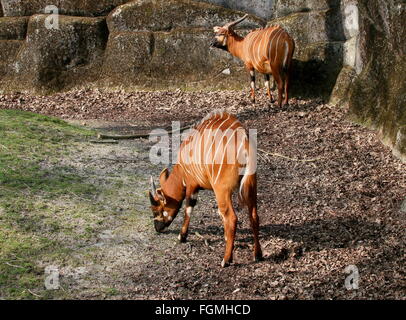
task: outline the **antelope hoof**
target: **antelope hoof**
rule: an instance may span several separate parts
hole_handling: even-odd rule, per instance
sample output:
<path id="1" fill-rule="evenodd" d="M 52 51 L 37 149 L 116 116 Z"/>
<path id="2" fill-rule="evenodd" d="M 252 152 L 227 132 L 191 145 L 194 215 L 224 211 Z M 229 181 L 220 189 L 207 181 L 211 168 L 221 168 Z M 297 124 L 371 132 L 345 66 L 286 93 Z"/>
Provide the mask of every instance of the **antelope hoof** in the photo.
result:
<path id="1" fill-rule="evenodd" d="M 233 261 L 232 257 L 231 259 L 227 261 L 223 258 L 222 262 L 221 263 L 221 267 L 224 268 L 230 266 L 230 265 Z"/>
<path id="2" fill-rule="evenodd" d="M 264 260 L 262 253 L 260 254 L 255 255 L 254 260 L 255 262 L 259 262 Z"/>
<path id="3" fill-rule="evenodd" d="M 223 259 L 221 263 L 221 267 L 224 268 L 229 266 L 230 264 L 231 263 L 227 262 Z"/>
<path id="4" fill-rule="evenodd" d="M 187 240 L 187 235 L 179 234 L 178 237 L 179 242 L 181 243 L 185 243 Z"/>
<path id="5" fill-rule="evenodd" d="M 268 95 L 269 101 L 270 103 L 274 103 L 276 100 L 272 97 L 274 96 Z"/>

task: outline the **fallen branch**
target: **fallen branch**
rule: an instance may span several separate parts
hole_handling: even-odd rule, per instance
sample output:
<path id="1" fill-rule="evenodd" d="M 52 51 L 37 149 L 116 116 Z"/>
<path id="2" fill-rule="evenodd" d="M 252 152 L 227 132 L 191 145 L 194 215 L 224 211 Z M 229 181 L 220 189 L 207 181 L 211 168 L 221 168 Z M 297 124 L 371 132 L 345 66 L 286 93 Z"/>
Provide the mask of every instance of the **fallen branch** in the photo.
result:
<path id="1" fill-rule="evenodd" d="M 117 144 L 119 142 L 115 140 L 90 140 L 91 143 L 102 144 L 109 144 L 109 143 L 113 144 Z"/>
<path id="2" fill-rule="evenodd" d="M 24 269 L 25 267 L 17 265 L 12 264 L 7 262 L 5 262 L 6 265 L 17 268 L 20 268 Z"/>
<path id="3" fill-rule="evenodd" d="M 28 292 L 37 297 L 42 298 L 42 296 L 35 293 L 29 289 L 28 290 L 27 288 Z"/>
<path id="4" fill-rule="evenodd" d="M 118 162 L 139 162 L 139 160 L 137 159 L 122 159 L 116 158 L 118 159 L 110 158 L 100 158 L 100 160 L 104 160 Z"/>
<path id="5" fill-rule="evenodd" d="M 278 153 L 273 153 L 266 151 L 262 149 L 257 149 L 257 150 L 265 155 L 265 156 L 261 155 L 264 158 L 269 161 L 269 160 L 266 156 L 271 156 L 283 158 L 291 161 L 306 162 L 313 162 L 318 161 L 324 159 L 323 157 L 310 159 L 303 159 L 291 158 Z"/>
<path id="6" fill-rule="evenodd" d="M 97 136 L 98 139 L 103 139 L 122 140 L 129 140 L 134 139 L 147 138 L 151 136 L 161 136 L 165 134 L 161 133 L 146 133 L 142 134 L 124 135 L 113 135 L 103 134 L 99 133 Z M 178 130 L 173 130 L 166 133 L 168 134 L 172 134 L 176 132 L 181 132 L 188 129 L 192 127 L 193 126 L 190 125 L 183 127 Z"/>

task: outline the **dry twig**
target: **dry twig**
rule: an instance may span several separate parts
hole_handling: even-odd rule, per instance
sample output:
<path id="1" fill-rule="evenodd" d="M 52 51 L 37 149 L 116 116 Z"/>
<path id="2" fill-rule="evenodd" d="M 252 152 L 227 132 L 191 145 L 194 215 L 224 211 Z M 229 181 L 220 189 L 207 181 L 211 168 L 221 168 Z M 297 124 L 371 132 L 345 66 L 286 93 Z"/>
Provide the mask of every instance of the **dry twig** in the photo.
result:
<path id="1" fill-rule="evenodd" d="M 122 140 L 129 140 L 134 139 L 147 138 L 151 136 L 162 136 L 163 134 L 157 133 L 145 133 L 141 134 L 125 135 L 111 135 L 103 134 L 99 133 L 97 136 L 98 139 L 103 139 Z M 181 132 L 190 128 L 191 128 L 191 124 L 183 127 L 178 130 L 172 130 L 164 134 L 167 134 L 172 134 L 176 132 Z"/>
<path id="2" fill-rule="evenodd" d="M 324 159 L 323 157 L 310 159 L 303 159 L 291 158 L 278 153 L 272 153 L 262 149 L 257 149 L 260 153 L 257 154 L 268 161 L 269 161 L 269 157 L 266 156 L 271 156 L 283 158 L 291 161 L 306 162 L 311 162 L 318 161 Z M 262 154 L 262 155 L 260 154 L 261 152 Z"/>

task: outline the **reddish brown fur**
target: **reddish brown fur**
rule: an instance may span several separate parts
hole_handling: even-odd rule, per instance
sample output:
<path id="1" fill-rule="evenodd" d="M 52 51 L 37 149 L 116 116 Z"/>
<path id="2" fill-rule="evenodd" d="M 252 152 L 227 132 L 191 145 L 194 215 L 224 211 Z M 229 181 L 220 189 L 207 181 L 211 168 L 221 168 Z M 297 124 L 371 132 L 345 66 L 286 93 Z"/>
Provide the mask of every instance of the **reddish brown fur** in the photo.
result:
<path id="1" fill-rule="evenodd" d="M 254 255 L 256 259 L 262 259 L 262 253 L 259 242 L 259 221 L 257 213 L 256 192 L 256 175 L 253 171 L 253 151 L 246 133 L 241 124 L 234 116 L 223 112 L 211 115 L 202 121 L 181 145 L 177 163 L 170 174 L 168 169 L 164 169 L 159 178 L 161 186 L 154 195 L 150 193 L 150 197 L 155 219 L 155 226 L 158 232 L 171 224 L 178 212 L 184 199 L 186 199 L 186 208 L 183 225 L 179 237 L 180 241 L 186 241 L 190 219 L 190 213 L 195 203 L 194 197 L 200 189 L 214 190 L 220 214 L 223 219 L 226 243 L 226 247 L 222 266 L 228 265 L 232 260 L 237 219 L 231 200 L 233 191 L 240 186 L 240 199 L 248 208 L 254 236 Z M 212 131 L 214 137 L 218 137 L 221 143 L 214 145 L 211 139 L 206 139 L 202 134 L 206 128 Z M 236 143 L 236 147 L 230 154 L 226 153 L 224 148 L 228 142 Z M 238 155 L 247 155 L 248 160 L 246 165 L 237 162 Z M 251 171 L 246 172 L 241 180 L 241 167 Z M 214 156 L 218 156 L 219 161 L 213 162 Z"/>
<path id="2" fill-rule="evenodd" d="M 290 76 L 292 64 L 292 60 L 295 48 L 295 42 L 284 29 L 279 26 L 275 26 L 250 32 L 245 38 L 240 36 L 230 27 L 226 26 L 222 27 L 215 27 L 217 46 L 221 43 L 232 55 L 237 57 L 244 61 L 246 69 L 253 74 L 255 70 L 265 75 L 272 74 L 278 86 L 278 105 L 282 105 L 283 94 L 285 95 L 283 104 L 288 104 L 289 94 Z M 251 73 L 251 80 L 254 84 L 251 88 L 251 99 L 255 101 L 255 78 Z M 272 97 L 268 80 L 267 93 L 272 101 Z"/>

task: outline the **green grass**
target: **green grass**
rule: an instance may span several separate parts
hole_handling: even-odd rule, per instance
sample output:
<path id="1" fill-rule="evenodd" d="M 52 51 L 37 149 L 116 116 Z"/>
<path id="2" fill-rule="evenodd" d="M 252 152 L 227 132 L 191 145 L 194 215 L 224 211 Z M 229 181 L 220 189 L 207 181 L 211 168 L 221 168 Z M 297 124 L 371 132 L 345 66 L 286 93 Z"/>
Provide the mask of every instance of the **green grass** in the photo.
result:
<path id="1" fill-rule="evenodd" d="M 125 166 L 117 165 L 102 160 L 106 153 L 132 152 L 118 145 L 106 146 L 87 142 L 96 134 L 91 130 L 71 125 L 58 119 L 25 112 L 10 110 L 0 110 L 0 299 L 74 299 L 87 294 L 91 297 L 109 298 L 120 294 L 116 288 L 114 274 L 121 278 L 122 274 L 116 270 L 100 280 L 98 271 L 91 266 L 109 267 L 118 263 L 104 257 L 115 254 L 121 245 L 133 244 L 134 234 L 147 238 L 156 234 L 151 225 L 151 214 L 148 209 L 148 200 L 145 191 L 148 187 L 148 174 L 134 172 L 137 163 Z M 59 290 L 45 290 L 45 268 L 52 265 L 57 267 L 62 273 Z M 77 268 L 86 269 L 86 274 L 75 279 Z M 115 237 L 106 239 L 102 237 L 107 231 Z M 139 252 L 140 256 L 133 259 L 142 259 L 145 253 Z M 125 254 L 121 259 L 127 263 Z"/>
<path id="2" fill-rule="evenodd" d="M 85 240 L 94 235 L 95 227 L 102 217 L 93 217 L 94 206 L 91 201 L 93 195 L 100 191 L 95 185 L 87 183 L 83 178 L 75 173 L 75 169 L 61 164 L 59 160 L 95 134 L 92 131 L 73 126 L 61 120 L 31 113 L 12 110 L 0 110 L 0 299 L 32 299 L 56 297 L 59 293 L 44 290 L 44 269 L 37 264 L 38 261 L 63 257 L 69 252 L 69 241 Z M 78 229 L 78 222 L 84 224 Z"/>

